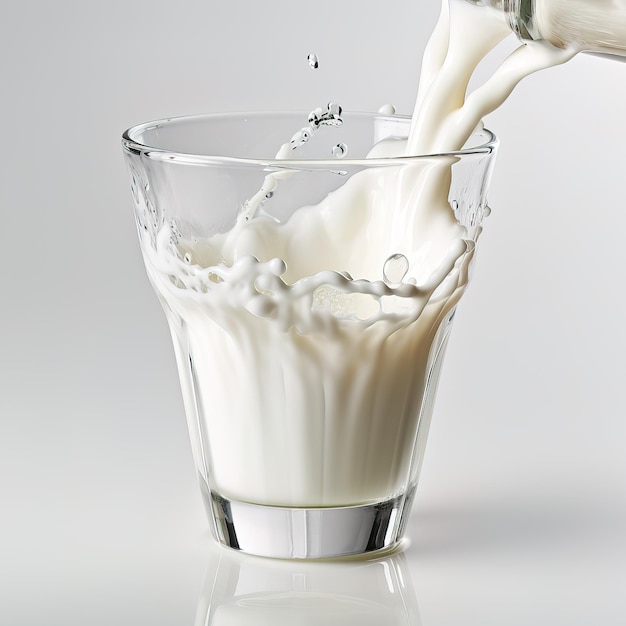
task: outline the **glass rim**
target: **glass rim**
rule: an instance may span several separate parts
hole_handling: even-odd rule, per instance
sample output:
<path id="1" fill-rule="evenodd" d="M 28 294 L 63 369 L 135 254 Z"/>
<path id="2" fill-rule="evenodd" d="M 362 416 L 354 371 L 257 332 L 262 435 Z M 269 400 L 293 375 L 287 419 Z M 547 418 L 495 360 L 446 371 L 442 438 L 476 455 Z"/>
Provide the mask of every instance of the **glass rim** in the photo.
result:
<path id="1" fill-rule="evenodd" d="M 133 155 L 144 155 L 151 159 L 186 164 L 209 165 L 231 165 L 273 167 L 283 169 L 293 168 L 295 169 L 317 167 L 335 170 L 348 166 L 369 167 L 379 165 L 403 165 L 415 161 L 446 158 L 458 158 L 479 155 L 491 154 L 497 149 L 499 141 L 496 135 L 486 127 L 478 127 L 472 131 L 472 135 L 480 131 L 487 135 L 487 139 L 473 146 L 454 151 L 402 156 L 352 159 L 347 158 L 337 159 L 289 159 L 232 157 L 176 151 L 138 141 L 135 137 L 140 133 L 186 121 L 199 121 L 223 118 L 245 117 L 260 117 L 266 115 L 301 115 L 306 119 L 309 113 L 302 111 L 261 110 L 257 111 L 235 111 L 176 116 L 158 119 L 131 126 L 122 133 L 122 148 Z M 411 116 L 395 114 L 391 115 L 374 112 L 346 111 L 344 115 L 385 119 L 410 122 Z"/>

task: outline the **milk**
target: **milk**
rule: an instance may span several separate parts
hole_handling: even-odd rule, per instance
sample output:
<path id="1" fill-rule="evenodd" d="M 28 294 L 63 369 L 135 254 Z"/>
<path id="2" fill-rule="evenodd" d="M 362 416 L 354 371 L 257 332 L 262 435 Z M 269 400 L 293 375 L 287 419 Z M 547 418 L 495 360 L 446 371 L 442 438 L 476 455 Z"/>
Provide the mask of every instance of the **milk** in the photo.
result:
<path id="1" fill-rule="evenodd" d="M 417 420 L 424 403 L 427 375 L 445 344 L 455 307 L 466 288 L 478 234 L 459 224 L 448 201 L 449 175 L 447 168 L 418 164 L 357 173 L 317 205 L 298 208 L 286 222 L 270 218 L 272 194 L 293 172 L 270 173 L 257 193 L 249 198 L 232 230 L 198 242 L 183 238 L 174 222 L 165 222 L 153 241 L 143 243 L 149 276 L 164 306 L 172 331 L 196 462 L 205 488 L 229 499 L 267 505 L 299 507 L 330 507 L 374 503 L 406 493 L 415 477 L 414 446 L 417 431 L 428 427 Z M 574 52 L 536 43 L 521 45 L 486 83 L 467 96 L 467 85 L 476 66 L 509 32 L 500 17 L 457 0 L 443 1 L 441 16 L 426 52 L 410 136 L 407 142 L 383 142 L 372 146 L 370 157 L 435 153 L 460 149 L 484 115 L 498 107 L 524 75 L 568 60 Z M 279 150 L 277 158 L 288 159 L 303 135 L 301 131 Z"/>
<path id="2" fill-rule="evenodd" d="M 392 170 L 384 174 L 355 176 L 320 205 L 297 211 L 289 221 L 281 224 L 261 215 L 221 237 L 193 246 L 179 240 L 180 259 L 169 253 L 172 230 L 161 230 L 155 256 L 147 264 L 151 280 L 163 298 L 174 337 L 183 385 L 196 385 L 186 393 L 186 410 L 202 423 L 199 455 L 211 458 L 211 481 L 224 497 L 264 504 L 291 506 L 332 506 L 373 502 L 403 491 L 406 486 L 431 345 L 438 330 L 464 291 L 475 249 L 472 241 L 459 238 L 458 224 L 434 227 L 416 228 L 425 239 L 407 259 L 416 284 L 383 282 L 382 265 L 390 250 L 406 248 L 404 227 L 392 232 L 393 220 L 387 220 L 388 194 L 397 194 L 398 214 L 405 202 Z M 365 205 L 363 191 L 376 185 L 383 190 Z M 343 272 L 322 269 L 324 265 L 342 268 Z M 189 354 L 193 361 L 193 377 L 189 371 Z M 370 264 L 370 257 L 380 259 L 380 264 Z M 174 284 L 168 277 L 175 276 L 182 282 Z M 351 280 L 350 275 L 372 279 Z"/>
<path id="3" fill-rule="evenodd" d="M 541 41 L 529 41 L 515 49 L 485 83 L 467 95 L 467 86 L 479 62 L 511 32 L 502 15 L 494 11 L 482 9 L 460 0 L 443 0 L 441 15 L 425 52 L 407 154 L 425 154 L 459 150 L 482 118 L 500 106 L 523 78 L 537 71 L 566 62 L 576 54 L 576 50 L 556 48 Z"/>

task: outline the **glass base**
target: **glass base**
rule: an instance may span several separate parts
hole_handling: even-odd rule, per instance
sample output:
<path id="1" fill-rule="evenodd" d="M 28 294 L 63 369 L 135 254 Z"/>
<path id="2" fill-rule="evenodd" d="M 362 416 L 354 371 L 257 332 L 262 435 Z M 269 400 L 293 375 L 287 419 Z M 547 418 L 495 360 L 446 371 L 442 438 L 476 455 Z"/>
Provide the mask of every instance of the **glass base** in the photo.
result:
<path id="1" fill-rule="evenodd" d="M 255 555 L 279 558 L 316 559 L 360 555 L 392 547 L 401 539 L 411 505 L 412 495 L 406 494 L 379 502 L 365 505 L 325 508 L 295 508 L 267 506 L 230 500 L 212 491 L 210 497 L 210 506 L 218 541 L 231 548 Z"/>

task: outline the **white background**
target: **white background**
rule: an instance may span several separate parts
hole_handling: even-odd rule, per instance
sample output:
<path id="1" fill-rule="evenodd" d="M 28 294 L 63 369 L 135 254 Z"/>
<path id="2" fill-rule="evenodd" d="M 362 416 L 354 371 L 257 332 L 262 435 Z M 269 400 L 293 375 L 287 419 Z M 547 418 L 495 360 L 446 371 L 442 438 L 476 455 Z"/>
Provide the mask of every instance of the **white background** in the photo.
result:
<path id="1" fill-rule="evenodd" d="M 193 624 L 205 570 L 215 557 L 196 484 L 167 327 L 142 267 L 119 140 L 125 127 L 158 117 L 216 111 L 266 109 L 311 109 L 333 99 L 349 110 L 374 110 L 391 101 L 401 113 L 411 113 L 422 51 L 438 13 L 438 0 L 317 2 L 232 0 L 225 2 L 114 0 L 104 2 L 5 2 L 0 23 L 0 247 L 3 287 L 0 315 L 0 623 L 10 625 Z M 581 56 L 565 66 L 528 78 L 487 124 L 500 136 L 501 147 L 490 196 L 493 212 L 484 232 L 474 282 L 457 315 L 405 554 L 423 626 L 450 624 L 625 624 L 626 608 L 620 595 L 626 584 L 626 448 L 624 246 L 624 172 L 626 64 Z M 321 68 L 312 72 L 305 59 L 310 51 L 319 54 Z"/>

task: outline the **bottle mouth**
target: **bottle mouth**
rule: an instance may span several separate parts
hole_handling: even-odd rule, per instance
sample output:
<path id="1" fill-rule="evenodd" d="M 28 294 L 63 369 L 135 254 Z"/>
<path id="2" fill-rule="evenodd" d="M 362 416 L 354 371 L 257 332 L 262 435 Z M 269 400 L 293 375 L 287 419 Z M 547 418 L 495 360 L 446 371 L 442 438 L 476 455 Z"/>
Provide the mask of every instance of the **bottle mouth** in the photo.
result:
<path id="1" fill-rule="evenodd" d="M 503 8 L 505 12 L 509 26 L 518 37 L 524 41 L 534 41 L 541 40 L 542 37 L 538 29 L 534 18 L 535 12 L 535 0 L 503 0 Z"/>

